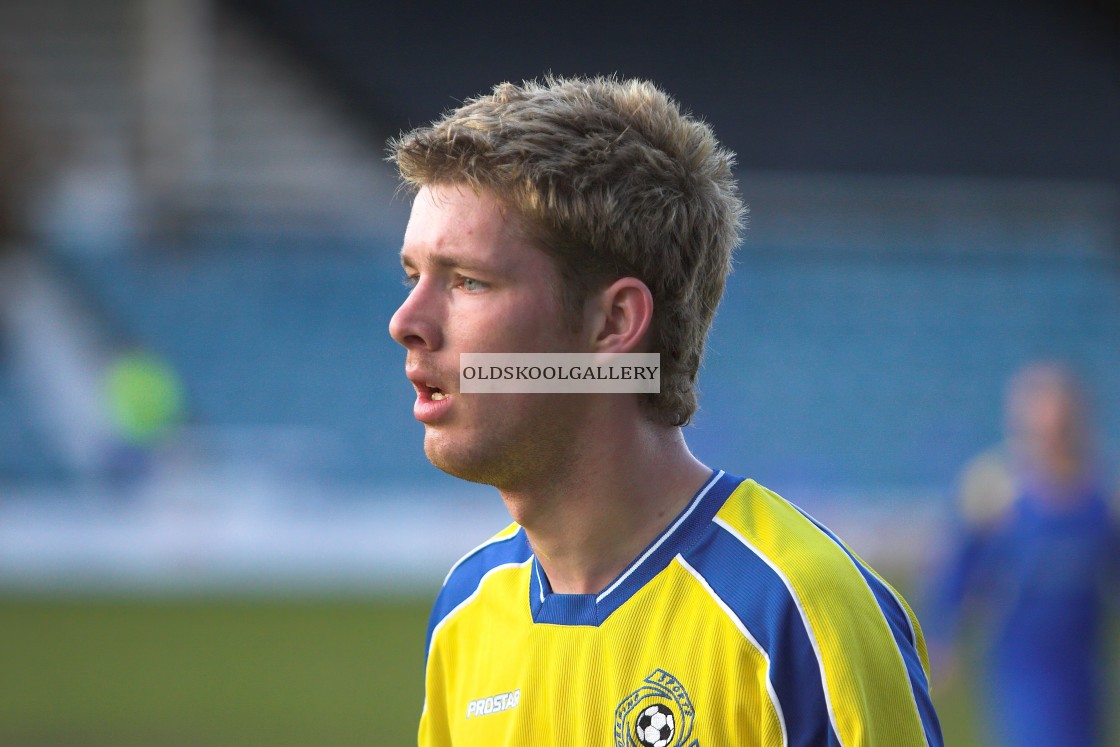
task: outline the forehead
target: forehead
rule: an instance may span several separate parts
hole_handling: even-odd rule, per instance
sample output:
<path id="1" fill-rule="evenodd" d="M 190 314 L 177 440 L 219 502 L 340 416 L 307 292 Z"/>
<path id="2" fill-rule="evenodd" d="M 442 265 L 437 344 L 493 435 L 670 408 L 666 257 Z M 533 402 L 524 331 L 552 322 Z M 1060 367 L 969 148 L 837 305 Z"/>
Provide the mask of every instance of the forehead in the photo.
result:
<path id="1" fill-rule="evenodd" d="M 481 263 L 499 265 L 526 259 L 525 255 L 538 253 L 521 238 L 509 213 L 496 197 L 486 192 L 476 192 L 469 188 L 452 185 L 424 186 L 415 197 L 401 252 L 402 261 L 407 264 L 419 264 L 438 257 L 441 261 L 458 260 L 472 264 Z"/>

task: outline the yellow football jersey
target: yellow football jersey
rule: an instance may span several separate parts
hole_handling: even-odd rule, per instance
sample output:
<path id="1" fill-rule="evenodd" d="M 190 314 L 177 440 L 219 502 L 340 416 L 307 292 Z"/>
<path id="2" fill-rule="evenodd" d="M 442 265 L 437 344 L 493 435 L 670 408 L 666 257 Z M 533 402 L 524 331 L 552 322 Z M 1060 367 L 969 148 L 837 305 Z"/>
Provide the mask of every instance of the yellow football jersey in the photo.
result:
<path id="1" fill-rule="evenodd" d="M 717 472 L 676 520 L 608 588 L 598 594 L 553 594 L 523 530 L 514 524 L 466 556 L 452 569 L 436 602 L 429 627 L 425 703 L 419 734 L 420 747 L 591 746 L 635 747 L 942 746 L 940 728 L 930 700 L 925 646 L 915 617 L 903 600 L 830 532 L 794 506 L 754 482 Z"/>

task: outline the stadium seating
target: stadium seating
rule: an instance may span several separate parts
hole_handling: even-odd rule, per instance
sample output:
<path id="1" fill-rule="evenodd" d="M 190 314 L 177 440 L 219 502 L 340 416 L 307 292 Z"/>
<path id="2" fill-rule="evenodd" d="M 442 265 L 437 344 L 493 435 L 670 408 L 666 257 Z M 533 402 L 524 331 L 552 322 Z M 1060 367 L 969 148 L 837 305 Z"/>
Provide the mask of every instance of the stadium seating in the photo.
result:
<path id="1" fill-rule="evenodd" d="M 67 470 L 65 464 L 42 433 L 33 413 L 25 407 L 20 385 L 10 368 L 0 355 L 0 485 L 46 483 L 57 482 L 72 477 Z"/>
<path id="2" fill-rule="evenodd" d="M 715 326 L 701 380 L 702 408 L 688 437 L 699 457 L 784 488 L 942 490 L 965 457 L 998 438 L 1001 388 L 1009 373 L 1030 358 L 1063 357 L 1077 365 L 1097 394 L 1105 437 L 1120 441 L 1120 398 L 1115 373 L 1120 367 L 1120 260 L 1091 235 L 1115 204 L 1102 202 L 1087 211 L 1077 189 L 1056 201 L 1044 193 L 1016 204 L 1020 190 L 1002 187 L 1011 204 L 976 207 L 973 198 L 988 188 L 966 180 L 901 189 L 892 181 L 853 191 L 841 177 L 814 206 L 796 189 L 788 191 L 785 223 L 751 191 L 756 176 L 742 180 L 760 221 L 747 238 Z M 49 231 L 43 249 L 57 252 L 65 281 L 89 299 L 115 344 L 138 343 L 165 356 L 184 380 L 190 429 L 215 459 L 236 457 L 287 473 L 345 482 L 436 481 L 436 472 L 424 461 L 399 348 L 385 332 L 389 317 L 402 296 L 395 253 L 401 201 L 389 209 L 381 141 L 358 136 L 363 126 L 318 89 L 310 71 L 250 30 L 237 8 L 270 25 L 256 2 L 214 3 L 212 170 L 196 195 L 185 197 L 195 223 L 180 236 L 120 248 L 117 234 L 96 253 L 73 251 L 90 233 Z M 0 6 L 0 55 L 7 95 L 47 137 L 68 136 L 54 144 L 60 161 L 90 151 L 120 158 L 129 151 L 130 114 L 138 105 L 129 83 L 136 43 L 127 0 L 88 4 L 64 0 L 13 0 Z M 0 358 L 0 479 L 65 473 Z M 331 25 L 331 15 L 283 2 L 289 33 L 303 21 Z M 862 230 L 843 235 L 821 222 L 847 220 L 856 208 L 868 211 Z M 1037 238 L 1034 229 L 1057 221 L 1034 210 L 1042 204 L 1065 223 Z M 928 241 L 929 220 L 942 233 Z"/>
<path id="3" fill-rule="evenodd" d="M 1003 384 L 1017 367 L 1039 356 L 1069 360 L 1095 391 L 1105 437 L 1117 438 L 1120 410 L 1114 375 L 1120 365 L 1120 274 L 1115 257 L 1091 252 L 997 253 L 957 256 L 916 252 L 804 253 L 773 247 L 751 247 L 748 242 L 718 318 L 701 382 L 705 395 L 692 440 L 699 452 L 722 464 L 743 463 L 776 485 L 842 486 L 946 487 L 965 458 L 998 439 Z"/>
<path id="4" fill-rule="evenodd" d="M 966 457 L 999 437 L 1001 387 L 1014 368 L 1038 356 L 1072 360 L 1100 395 L 1106 433 L 1116 437 L 1120 409 L 1113 374 L 1120 366 L 1120 309 L 1120 279 L 1111 258 L 1091 252 L 1018 254 L 976 252 L 966 257 L 925 252 L 849 251 L 823 252 L 746 243 L 717 318 L 701 378 L 702 408 L 689 435 L 695 451 L 705 460 L 747 471 L 768 483 L 799 489 L 857 487 L 918 491 L 944 487 Z M 402 297 L 393 249 L 319 240 L 250 246 L 213 243 L 183 252 L 147 252 L 76 260 L 80 278 L 113 316 L 125 320 L 132 336 L 167 356 L 185 378 L 193 421 L 209 425 L 301 428 L 325 449 L 314 469 L 338 479 L 379 480 L 401 473 L 429 474 L 420 450 L 420 430 L 410 416 L 411 393 L 402 375 L 403 351 L 386 336 L 387 321 Z"/>

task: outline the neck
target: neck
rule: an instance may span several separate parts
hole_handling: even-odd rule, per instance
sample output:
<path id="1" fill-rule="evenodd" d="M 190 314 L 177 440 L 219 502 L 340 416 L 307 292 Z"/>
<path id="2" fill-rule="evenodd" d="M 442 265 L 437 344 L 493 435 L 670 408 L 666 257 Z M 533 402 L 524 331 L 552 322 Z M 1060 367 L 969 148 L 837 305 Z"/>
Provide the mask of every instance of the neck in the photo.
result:
<path id="1" fill-rule="evenodd" d="M 511 515 L 524 529 L 554 592 L 588 594 L 603 591 L 677 516 L 710 477 L 711 471 L 690 454 L 679 428 L 657 426 L 638 418 L 599 424 L 593 439 L 586 440 L 595 447 L 578 451 L 563 473 L 550 475 L 532 487 L 500 491 Z"/>

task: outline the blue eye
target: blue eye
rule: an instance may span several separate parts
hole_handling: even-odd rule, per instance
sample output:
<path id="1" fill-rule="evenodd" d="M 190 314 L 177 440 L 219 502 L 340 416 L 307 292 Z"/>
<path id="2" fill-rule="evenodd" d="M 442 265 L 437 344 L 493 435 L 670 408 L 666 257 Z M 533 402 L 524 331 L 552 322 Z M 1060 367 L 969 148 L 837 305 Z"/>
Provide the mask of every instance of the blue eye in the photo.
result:
<path id="1" fill-rule="evenodd" d="M 470 292 L 482 290 L 486 287 L 486 284 L 473 278 L 465 277 L 460 281 L 463 289 Z"/>
<path id="2" fill-rule="evenodd" d="M 404 286 L 409 289 L 413 289 L 417 284 L 419 279 L 418 275 L 407 275 L 401 280 Z"/>

